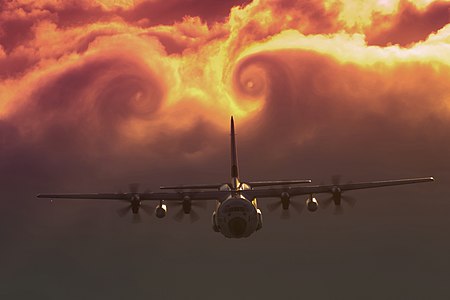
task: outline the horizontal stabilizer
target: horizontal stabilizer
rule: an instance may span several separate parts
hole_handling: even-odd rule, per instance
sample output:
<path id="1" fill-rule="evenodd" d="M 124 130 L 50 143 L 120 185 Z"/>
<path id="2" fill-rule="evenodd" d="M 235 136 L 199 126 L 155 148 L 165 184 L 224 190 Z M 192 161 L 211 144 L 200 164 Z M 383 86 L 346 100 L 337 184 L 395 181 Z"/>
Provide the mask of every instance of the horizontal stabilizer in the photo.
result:
<path id="1" fill-rule="evenodd" d="M 311 183 L 311 180 L 307 179 L 309 180 L 288 180 L 268 181 L 256 181 L 248 182 L 246 183 L 252 187 L 272 186 L 288 185 L 295 184 Z"/>
<path id="2" fill-rule="evenodd" d="M 199 189 L 218 189 L 224 184 L 197 184 L 195 185 L 186 185 L 168 186 L 161 186 L 160 189 L 167 190 L 165 189 L 180 190 Z"/>

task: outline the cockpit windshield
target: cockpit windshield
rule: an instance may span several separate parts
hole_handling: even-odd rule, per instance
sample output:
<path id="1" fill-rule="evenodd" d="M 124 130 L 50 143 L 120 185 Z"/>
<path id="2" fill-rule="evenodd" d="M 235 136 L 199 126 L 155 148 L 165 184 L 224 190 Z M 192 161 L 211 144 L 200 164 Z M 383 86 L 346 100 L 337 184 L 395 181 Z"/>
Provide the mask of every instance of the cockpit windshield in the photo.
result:
<path id="1" fill-rule="evenodd" d="M 239 206 L 235 206 L 233 207 L 229 207 L 227 210 L 227 212 L 244 212 L 246 211 L 245 207 Z"/>

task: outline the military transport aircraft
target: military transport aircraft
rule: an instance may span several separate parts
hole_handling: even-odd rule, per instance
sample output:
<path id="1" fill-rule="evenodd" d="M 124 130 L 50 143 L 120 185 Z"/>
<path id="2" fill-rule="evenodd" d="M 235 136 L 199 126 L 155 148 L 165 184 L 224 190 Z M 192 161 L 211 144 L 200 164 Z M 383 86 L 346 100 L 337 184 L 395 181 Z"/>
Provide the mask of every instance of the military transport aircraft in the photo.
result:
<path id="1" fill-rule="evenodd" d="M 126 201 L 129 205 L 125 208 L 125 212 L 130 211 L 137 215 L 140 208 L 146 209 L 142 201 L 159 201 L 155 211 L 156 217 L 161 218 L 165 217 L 167 213 L 167 204 L 177 204 L 182 206 L 182 213 L 189 214 L 193 213 L 192 206 L 205 201 L 216 201 L 216 207 L 212 215 L 212 226 L 214 231 L 222 233 L 226 238 L 241 238 L 249 236 L 262 228 L 263 223 L 261 210 L 258 208 L 257 199 L 264 198 L 280 198 L 279 204 L 285 211 L 289 209 L 290 203 L 295 209 L 297 203 L 291 201 L 291 197 L 302 195 L 309 195 L 306 201 L 306 208 L 312 212 L 318 209 L 319 204 L 313 194 L 326 193 L 331 194 L 327 204 L 333 203 L 339 208 L 342 204 L 340 200 L 345 200 L 345 196 L 341 196 L 343 192 L 351 190 L 374 188 L 434 181 L 433 177 L 416 178 L 395 180 L 365 182 L 342 184 L 335 182 L 330 185 L 320 185 L 298 186 L 300 184 L 312 182 L 308 180 L 268 181 L 241 182 L 239 177 L 235 133 L 233 116 L 231 119 L 231 182 L 227 184 L 203 184 L 197 185 L 163 186 L 159 188 L 174 190 L 170 192 L 138 192 L 136 187 L 131 189 L 130 193 L 102 193 L 80 194 L 41 194 L 36 197 L 43 198 L 99 199 Z"/>

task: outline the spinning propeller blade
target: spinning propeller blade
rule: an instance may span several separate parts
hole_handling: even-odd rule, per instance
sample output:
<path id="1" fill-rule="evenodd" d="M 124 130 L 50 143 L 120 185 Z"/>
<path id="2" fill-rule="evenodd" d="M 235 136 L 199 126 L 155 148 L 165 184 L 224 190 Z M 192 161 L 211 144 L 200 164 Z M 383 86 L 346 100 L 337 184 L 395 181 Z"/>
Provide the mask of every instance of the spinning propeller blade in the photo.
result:
<path id="1" fill-rule="evenodd" d="M 291 215 L 290 216 L 290 212 L 289 208 L 294 208 L 294 210 L 299 214 L 303 212 L 304 206 L 302 203 L 289 200 L 289 207 L 288 209 L 284 209 L 282 200 L 280 198 L 280 200 L 270 203 L 266 206 L 269 211 L 272 212 L 281 208 L 281 218 L 284 219 L 289 219 Z"/>
<path id="2" fill-rule="evenodd" d="M 343 214 L 344 210 L 343 208 L 342 201 L 349 205 L 350 207 L 354 207 L 356 203 L 356 199 L 352 197 L 344 195 L 341 195 L 344 193 L 338 188 L 341 184 L 342 175 L 333 175 L 331 179 L 331 181 L 334 186 L 331 197 L 328 198 L 320 202 L 324 208 L 328 207 L 333 201 L 335 203 L 335 207 L 334 212 L 335 215 L 339 215 Z"/>
<path id="3" fill-rule="evenodd" d="M 134 195 L 139 193 L 139 188 L 140 184 L 138 183 L 131 183 L 133 184 L 129 184 L 129 193 L 130 195 L 129 200 L 123 200 L 129 204 L 125 207 L 118 209 L 117 212 L 120 217 L 123 217 L 127 215 L 131 210 L 133 213 L 133 222 L 137 223 L 141 222 L 141 218 L 139 214 L 139 211 L 141 207 L 147 214 L 151 215 L 152 213 L 152 209 L 150 206 L 143 204 L 140 202 L 138 197 L 134 197 Z"/>
<path id="4" fill-rule="evenodd" d="M 178 201 L 172 201 L 167 203 L 167 205 L 174 207 L 179 207 L 179 209 L 175 215 L 174 214 L 173 218 L 175 221 L 180 222 L 184 219 L 185 215 L 189 215 L 190 222 L 193 223 L 199 220 L 200 218 L 199 214 L 195 211 L 195 208 L 199 208 L 205 210 L 207 207 L 207 203 L 204 201 L 192 201 L 188 199 L 184 199 L 186 200 Z"/>

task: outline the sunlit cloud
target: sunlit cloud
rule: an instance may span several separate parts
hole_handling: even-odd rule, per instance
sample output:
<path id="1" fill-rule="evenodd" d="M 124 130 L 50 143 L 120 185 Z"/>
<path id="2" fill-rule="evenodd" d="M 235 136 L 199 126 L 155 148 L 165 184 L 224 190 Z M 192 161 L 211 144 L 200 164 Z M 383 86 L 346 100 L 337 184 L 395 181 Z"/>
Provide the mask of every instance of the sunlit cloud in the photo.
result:
<path id="1" fill-rule="evenodd" d="M 199 1 L 196 6 L 194 1 L 12 1 L 4 3 L 0 15 L 0 116 L 3 126 L 0 130 L 3 139 L 20 147 L 48 153 L 58 152 L 61 159 L 84 154 L 87 162 L 101 150 L 102 155 L 129 156 L 130 151 L 153 158 L 174 155 L 176 159 L 197 160 L 216 151 L 202 142 L 202 135 L 208 138 L 228 130 L 227 119 L 234 114 L 246 127 L 263 152 L 265 146 L 259 143 L 263 135 L 284 136 L 278 145 L 279 149 L 301 148 L 322 143 L 322 137 L 348 139 L 350 135 L 362 137 L 375 131 L 381 121 L 392 134 L 414 130 L 419 134 L 434 121 L 437 136 L 443 125 L 449 126 L 450 90 L 448 80 L 450 73 L 450 24 L 442 19 L 448 16 L 449 2 L 437 1 L 287 1 Z M 196 142 L 187 144 L 186 136 Z M 396 137 L 409 141 L 411 136 Z M 412 22 L 419 25 L 407 26 Z"/>

